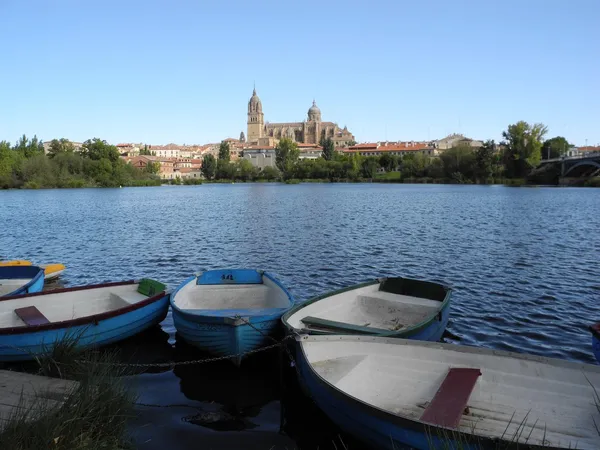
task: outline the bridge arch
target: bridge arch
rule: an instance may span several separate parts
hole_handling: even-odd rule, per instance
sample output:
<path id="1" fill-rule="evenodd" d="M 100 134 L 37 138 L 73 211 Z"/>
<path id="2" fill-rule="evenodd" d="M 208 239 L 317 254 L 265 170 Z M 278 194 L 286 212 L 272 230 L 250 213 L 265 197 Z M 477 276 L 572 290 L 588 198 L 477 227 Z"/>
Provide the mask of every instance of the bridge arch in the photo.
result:
<path id="1" fill-rule="evenodd" d="M 587 161 L 582 161 L 577 163 L 572 166 L 567 170 L 566 171 L 564 175 L 565 177 L 571 172 L 575 169 L 582 166 L 591 166 L 600 169 L 600 163 L 593 160 L 585 160 Z"/>

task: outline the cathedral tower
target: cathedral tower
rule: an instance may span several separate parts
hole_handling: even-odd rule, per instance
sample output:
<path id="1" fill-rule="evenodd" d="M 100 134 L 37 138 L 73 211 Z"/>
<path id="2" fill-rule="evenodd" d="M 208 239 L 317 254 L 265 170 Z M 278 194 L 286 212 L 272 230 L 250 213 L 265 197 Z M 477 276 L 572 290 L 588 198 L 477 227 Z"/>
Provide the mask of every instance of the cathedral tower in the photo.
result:
<path id="1" fill-rule="evenodd" d="M 262 110 L 262 104 L 254 88 L 253 94 L 248 104 L 248 117 L 247 142 L 257 142 L 259 138 L 264 137 L 264 116 Z"/>

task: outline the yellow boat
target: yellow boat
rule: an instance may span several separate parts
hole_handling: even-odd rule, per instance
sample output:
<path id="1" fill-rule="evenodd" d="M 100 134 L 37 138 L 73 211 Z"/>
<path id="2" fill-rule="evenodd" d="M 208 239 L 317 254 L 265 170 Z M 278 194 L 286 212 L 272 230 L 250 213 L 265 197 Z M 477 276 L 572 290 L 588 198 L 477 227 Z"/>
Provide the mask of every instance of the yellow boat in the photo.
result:
<path id="1" fill-rule="evenodd" d="M 38 266 L 44 268 L 44 272 L 45 280 L 48 281 L 53 280 L 59 277 L 66 268 L 65 265 L 56 263 L 57 264 L 52 264 L 40 265 Z M 34 264 L 31 261 L 23 260 L 13 260 L 11 261 L 0 261 L 0 266 L 30 266 Z"/>

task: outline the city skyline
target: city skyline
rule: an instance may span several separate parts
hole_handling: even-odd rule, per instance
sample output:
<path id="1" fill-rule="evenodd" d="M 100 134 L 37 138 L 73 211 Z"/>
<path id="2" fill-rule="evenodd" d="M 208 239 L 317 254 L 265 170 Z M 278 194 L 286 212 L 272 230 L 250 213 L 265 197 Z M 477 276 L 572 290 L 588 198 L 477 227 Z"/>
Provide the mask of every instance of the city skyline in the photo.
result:
<path id="1" fill-rule="evenodd" d="M 323 121 L 333 121 L 352 131 L 358 142 L 438 139 L 455 132 L 477 139 L 499 139 L 507 126 L 520 120 L 543 123 L 549 127 L 548 137 L 561 135 L 577 146 L 600 143 L 600 86 L 595 78 L 600 68 L 600 44 L 593 34 L 600 4 L 592 0 L 568 4 L 558 1 L 505 2 L 501 5 L 432 1 L 419 5 L 376 2 L 367 6 L 333 2 L 320 6 L 319 15 L 310 10 L 265 2 L 201 5 L 184 1 L 173 7 L 165 2 L 108 2 L 92 5 L 70 1 L 52 2 L 31 1 L 26 5 L 10 0 L 0 6 L 6 24 L 0 31 L 0 46 L 11 69 L 3 72 L 4 102 L 0 118 L 0 138 L 13 142 L 24 133 L 47 141 L 62 136 L 77 142 L 96 136 L 113 143 L 130 142 L 202 144 L 238 136 L 246 127 L 247 99 L 255 82 L 270 122 L 302 121 L 306 107 L 314 98 L 323 112 Z M 28 33 L 18 31 L 27 23 Z"/>

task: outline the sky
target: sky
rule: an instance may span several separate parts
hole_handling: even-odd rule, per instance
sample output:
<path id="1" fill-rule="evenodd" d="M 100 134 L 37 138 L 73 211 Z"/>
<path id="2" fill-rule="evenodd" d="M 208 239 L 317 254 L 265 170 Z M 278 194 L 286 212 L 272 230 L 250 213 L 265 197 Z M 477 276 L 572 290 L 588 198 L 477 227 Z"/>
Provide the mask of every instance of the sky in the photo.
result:
<path id="1" fill-rule="evenodd" d="M 255 83 L 267 122 L 303 121 L 314 98 L 324 119 L 349 128 L 359 142 L 437 139 L 454 132 L 478 139 L 501 139 L 502 131 L 519 120 L 548 125 L 548 137 L 563 135 L 574 145 L 600 144 L 600 0 L 473 0 L 307 1 L 49 0 L 0 0 L 0 54 L 4 63 L 0 75 L 0 140 L 14 141 L 23 134 L 47 140 L 64 137 L 77 142 L 96 137 L 114 144 L 124 142 L 202 144 L 237 136 L 247 129 L 247 104 Z"/>

